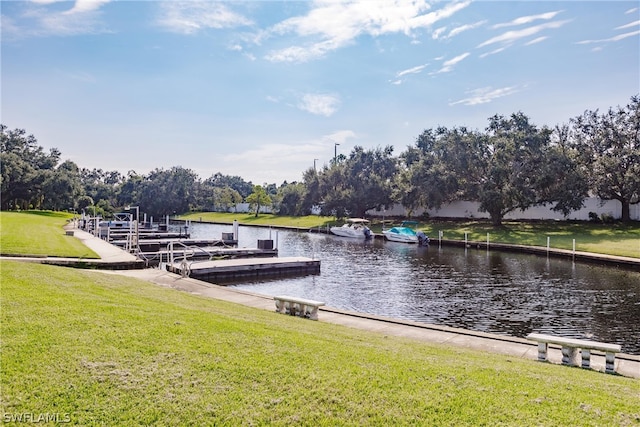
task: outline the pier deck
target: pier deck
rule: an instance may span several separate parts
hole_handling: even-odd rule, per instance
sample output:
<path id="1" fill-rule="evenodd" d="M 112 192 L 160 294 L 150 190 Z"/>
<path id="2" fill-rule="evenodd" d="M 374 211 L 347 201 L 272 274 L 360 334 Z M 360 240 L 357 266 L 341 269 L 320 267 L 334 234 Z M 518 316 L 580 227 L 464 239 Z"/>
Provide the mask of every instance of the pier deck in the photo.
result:
<path id="1" fill-rule="evenodd" d="M 176 263 L 167 265 L 167 270 L 181 275 L 203 280 L 214 283 L 221 280 L 230 279 L 241 277 L 257 277 L 300 274 L 320 274 L 320 261 L 304 257 L 284 257 L 281 258 L 239 259 L 211 261 L 201 261 L 190 263 Z"/>

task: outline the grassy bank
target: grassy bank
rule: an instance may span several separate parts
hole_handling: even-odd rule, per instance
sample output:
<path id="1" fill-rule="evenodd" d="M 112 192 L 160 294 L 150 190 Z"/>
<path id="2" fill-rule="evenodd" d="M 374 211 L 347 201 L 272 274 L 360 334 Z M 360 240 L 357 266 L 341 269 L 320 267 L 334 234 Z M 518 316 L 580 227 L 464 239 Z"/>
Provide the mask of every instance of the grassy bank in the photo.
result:
<path id="1" fill-rule="evenodd" d="M 18 255 L 23 256 L 30 255 L 81 258 L 99 258 L 96 254 L 75 237 L 66 235 L 63 227 L 74 215 L 62 212 L 40 211 L 0 212 L 0 253 L 4 256 Z"/>
<path id="2" fill-rule="evenodd" d="M 502 227 L 494 227 L 490 222 L 477 220 L 469 221 L 422 220 L 416 228 L 422 230 L 434 240 L 441 230 L 445 239 L 464 240 L 466 232 L 468 240 L 486 242 L 488 233 L 491 242 L 546 247 L 549 236 L 551 248 L 572 250 L 575 238 L 577 251 L 589 252 L 640 258 L 640 223 L 622 224 L 598 224 L 587 222 L 570 222 L 550 221 L 528 222 L 505 222 Z M 334 218 L 315 216 L 295 217 L 261 214 L 257 218 L 252 214 L 215 213 L 204 212 L 184 215 L 179 218 L 197 221 L 204 221 L 228 223 L 238 220 L 241 224 L 252 225 L 290 226 L 306 228 L 328 227 L 336 223 Z M 371 229 L 378 234 L 382 231 L 382 221 L 372 220 Z M 387 222 L 387 228 L 392 225 Z"/>
<path id="3" fill-rule="evenodd" d="M 521 359 L 421 343 L 278 314 L 191 295 L 122 276 L 75 269 L 0 261 L 2 319 L 1 388 L 3 419 L 21 414 L 59 414 L 59 418 L 83 425 L 561 425 L 638 425 L 640 421 L 638 380 Z"/>

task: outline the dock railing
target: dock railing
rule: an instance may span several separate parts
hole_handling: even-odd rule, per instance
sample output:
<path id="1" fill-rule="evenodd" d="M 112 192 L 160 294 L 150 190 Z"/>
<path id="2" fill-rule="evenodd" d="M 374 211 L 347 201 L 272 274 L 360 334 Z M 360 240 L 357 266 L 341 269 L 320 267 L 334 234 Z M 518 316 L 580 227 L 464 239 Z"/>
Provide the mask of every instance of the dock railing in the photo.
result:
<path id="1" fill-rule="evenodd" d="M 182 277 L 189 276 L 190 268 L 193 263 L 200 261 L 202 262 L 211 260 L 212 256 L 209 252 L 197 246 L 190 246 L 178 241 L 173 241 L 167 244 L 167 258 L 168 264 L 173 265 L 180 262 L 181 266 Z M 200 260 L 192 260 L 196 252 L 201 252 L 206 255 L 206 259 Z M 183 248 L 180 256 L 175 256 L 174 251 L 174 245 L 178 245 Z M 160 258 L 160 265 L 162 265 L 162 258 Z"/>

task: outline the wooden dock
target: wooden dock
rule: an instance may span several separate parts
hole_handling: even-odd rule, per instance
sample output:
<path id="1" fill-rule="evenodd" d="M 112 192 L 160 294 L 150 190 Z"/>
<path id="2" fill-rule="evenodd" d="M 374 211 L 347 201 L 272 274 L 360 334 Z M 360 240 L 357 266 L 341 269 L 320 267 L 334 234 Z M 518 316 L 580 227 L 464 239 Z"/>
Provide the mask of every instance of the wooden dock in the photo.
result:
<path id="1" fill-rule="evenodd" d="M 320 261 L 304 257 L 282 257 L 284 258 L 234 259 L 230 260 L 183 262 L 167 265 L 167 271 L 214 283 L 221 281 L 239 278 L 293 275 L 320 274 Z"/>

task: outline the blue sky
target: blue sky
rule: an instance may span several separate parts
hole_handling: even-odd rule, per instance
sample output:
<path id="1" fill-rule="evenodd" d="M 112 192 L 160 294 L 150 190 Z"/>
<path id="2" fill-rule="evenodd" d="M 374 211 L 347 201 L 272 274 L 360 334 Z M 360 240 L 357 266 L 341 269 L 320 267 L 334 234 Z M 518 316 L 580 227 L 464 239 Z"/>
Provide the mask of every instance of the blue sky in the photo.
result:
<path id="1" fill-rule="evenodd" d="M 299 181 L 307 168 L 328 164 L 335 151 L 347 155 L 355 145 L 371 148 L 393 145 L 397 155 L 407 148 L 423 130 L 440 126 L 485 129 L 489 117 L 523 111 L 537 126 L 562 124 L 586 111 L 626 105 L 640 90 L 640 3 L 636 1 L 365 1 L 361 2 L 307 1 L 250 1 L 214 2 L 78 0 L 74 2 L 42 1 L 2 1 L 1 123 L 33 133 L 44 148 L 55 147 L 81 167 L 147 173 L 155 168 L 180 166 L 194 170 L 203 180 L 217 172 L 239 176 L 256 184 Z"/>

